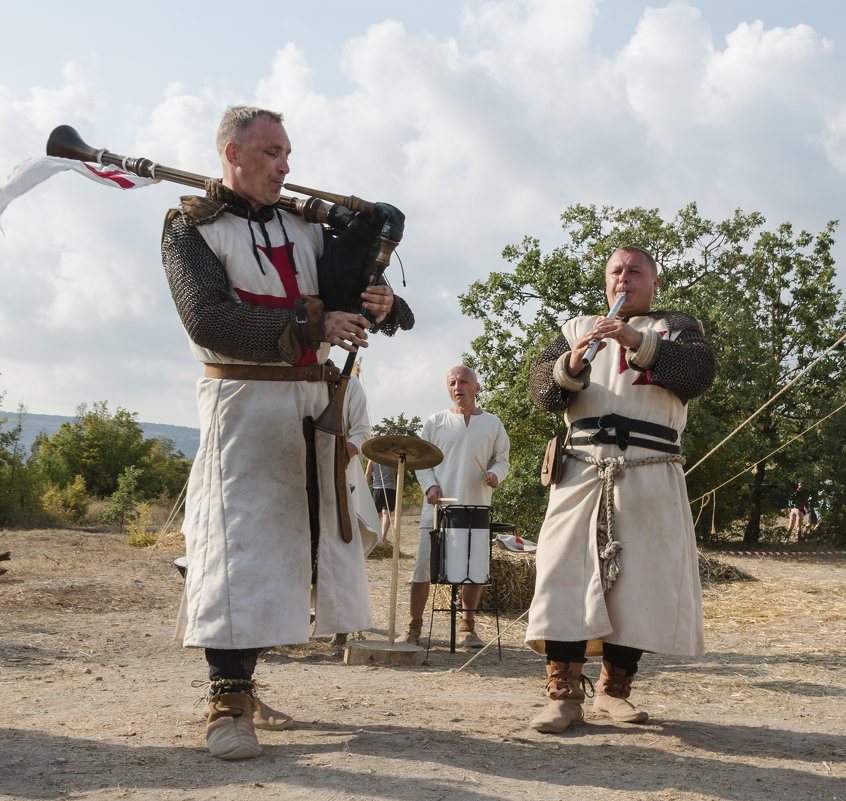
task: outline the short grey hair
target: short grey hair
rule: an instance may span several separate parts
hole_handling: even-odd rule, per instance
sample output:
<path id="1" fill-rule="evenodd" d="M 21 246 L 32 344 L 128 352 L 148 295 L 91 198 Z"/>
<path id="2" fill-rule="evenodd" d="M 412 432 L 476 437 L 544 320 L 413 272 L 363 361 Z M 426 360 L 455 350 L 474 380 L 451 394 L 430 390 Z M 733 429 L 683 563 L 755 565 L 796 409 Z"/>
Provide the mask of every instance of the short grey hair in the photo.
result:
<path id="1" fill-rule="evenodd" d="M 264 118 L 276 123 L 282 123 L 284 119 L 283 115 L 277 112 L 252 106 L 242 106 L 229 107 L 223 115 L 217 132 L 216 145 L 219 156 L 223 158 L 225 146 L 230 141 L 240 142 L 240 138 L 244 131 L 250 127 L 257 118 Z"/>
<path id="2" fill-rule="evenodd" d="M 633 245 L 626 244 L 615 249 L 614 253 L 621 252 L 619 251 L 630 253 L 639 254 L 644 257 L 645 257 L 652 267 L 656 275 L 660 272 L 656 261 L 653 255 L 646 249 Z"/>

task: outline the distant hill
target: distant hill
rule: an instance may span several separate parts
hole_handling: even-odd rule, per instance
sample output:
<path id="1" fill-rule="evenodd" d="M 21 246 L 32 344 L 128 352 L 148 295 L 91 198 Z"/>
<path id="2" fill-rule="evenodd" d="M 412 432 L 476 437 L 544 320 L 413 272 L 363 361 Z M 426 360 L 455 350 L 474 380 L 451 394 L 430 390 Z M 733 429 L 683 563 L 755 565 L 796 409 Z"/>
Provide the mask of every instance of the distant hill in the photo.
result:
<path id="1" fill-rule="evenodd" d="M 145 440 L 158 437 L 173 440 L 175 449 L 181 451 L 188 459 L 194 459 L 198 450 L 200 434 L 199 428 L 168 425 L 166 424 L 138 422 L 144 433 Z M 73 423 L 76 418 L 53 415 L 42 415 L 26 413 L 23 418 L 22 439 L 27 453 L 38 435 L 42 431 L 49 437 L 58 431 L 62 423 Z M 17 412 L 4 411 L 0 410 L 0 419 L 8 418 L 2 429 L 7 431 L 17 424 Z"/>

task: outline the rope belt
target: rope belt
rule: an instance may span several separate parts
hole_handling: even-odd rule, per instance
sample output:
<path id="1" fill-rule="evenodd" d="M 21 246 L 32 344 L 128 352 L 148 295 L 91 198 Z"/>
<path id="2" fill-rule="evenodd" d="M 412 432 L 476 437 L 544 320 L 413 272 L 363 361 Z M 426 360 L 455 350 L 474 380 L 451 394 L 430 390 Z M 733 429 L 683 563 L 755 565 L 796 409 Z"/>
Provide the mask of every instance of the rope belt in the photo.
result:
<path id="1" fill-rule="evenodd" d="M 582 418 L 571 423 L 571 429 L 576 430 L 598 429 L 587 436 L 570 437 L 570 443 L 576 445 L 616 444 L 621 450 L 625 450 L 629 445 L 642 447 L 667 453 L 681 455 L 681 446 L 675 444 L 679 434 L 675 429 L 655 423 L 634 419 L 612 413 L 596 417 Z M 631 432 L 644 434 L 666 440 L 671 444 L 635 436 L 631 436 Z M 614 429 L 613 433 L 607 429 Z"/>
<path id="2" fill-rule="evenodd" d="M 319 382 L 324 381 L 335 382 L 339 381 L 340 371 L 335 365 L 330 363 L 322 364 L 311 364 L 299 366 L 275 366 L 242 364 L 219 364 L 205 363 L 205 376 L 211 378 L 241 380 L 274 381 L 296 381 Z"/>
<path id="3" fill-rule="evenodd" d="M 614 539 L 614 518 L 615 476 L 627 468 L 667 462 L 677 462 L 683 464 L 685 460 L 681 455 L 671 455 L 650 457 L 627 461 L 623 455 L 601 459 L 567 448 L 566 455 L 595 466 L 602 485 L 602 492 L 597 520 L 597 549 L 599 555 L 603 590 L 609 592 L 622 570 L 620 554 L 623 548 L 622 544 Z"/>

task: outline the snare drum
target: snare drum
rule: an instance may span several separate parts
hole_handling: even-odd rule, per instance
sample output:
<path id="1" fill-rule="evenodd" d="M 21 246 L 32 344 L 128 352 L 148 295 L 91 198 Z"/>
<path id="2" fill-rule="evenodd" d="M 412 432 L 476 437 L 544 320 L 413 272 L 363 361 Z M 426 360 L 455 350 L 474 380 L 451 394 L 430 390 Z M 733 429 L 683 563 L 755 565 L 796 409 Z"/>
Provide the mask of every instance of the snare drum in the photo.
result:
<path id="1" fill-rule="evenodd" d="M 490 506 L 449 505 L 441 508 L 438 528 L 431 532 L 432 547 L 431 554 L 431 581 L 437 584 L 490 584 L 490 563 L 491 541 Z"/>

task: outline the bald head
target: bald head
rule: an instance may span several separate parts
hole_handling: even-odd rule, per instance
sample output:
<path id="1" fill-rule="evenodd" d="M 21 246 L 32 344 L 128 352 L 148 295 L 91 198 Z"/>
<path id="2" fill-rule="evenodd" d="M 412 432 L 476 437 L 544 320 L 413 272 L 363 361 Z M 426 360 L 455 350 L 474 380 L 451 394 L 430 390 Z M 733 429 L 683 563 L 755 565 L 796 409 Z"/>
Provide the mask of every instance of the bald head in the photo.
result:
<path id="1" fill-rule="evenodd" d="M 450 368 L 447 374 L 447 383 L 448 393 L 453 403 L 453 413 L 472 414 L 478 411 L 475 402 L 476 395 L 481 389 L 475 373 L 472 369 L 463 365 Z"/>

